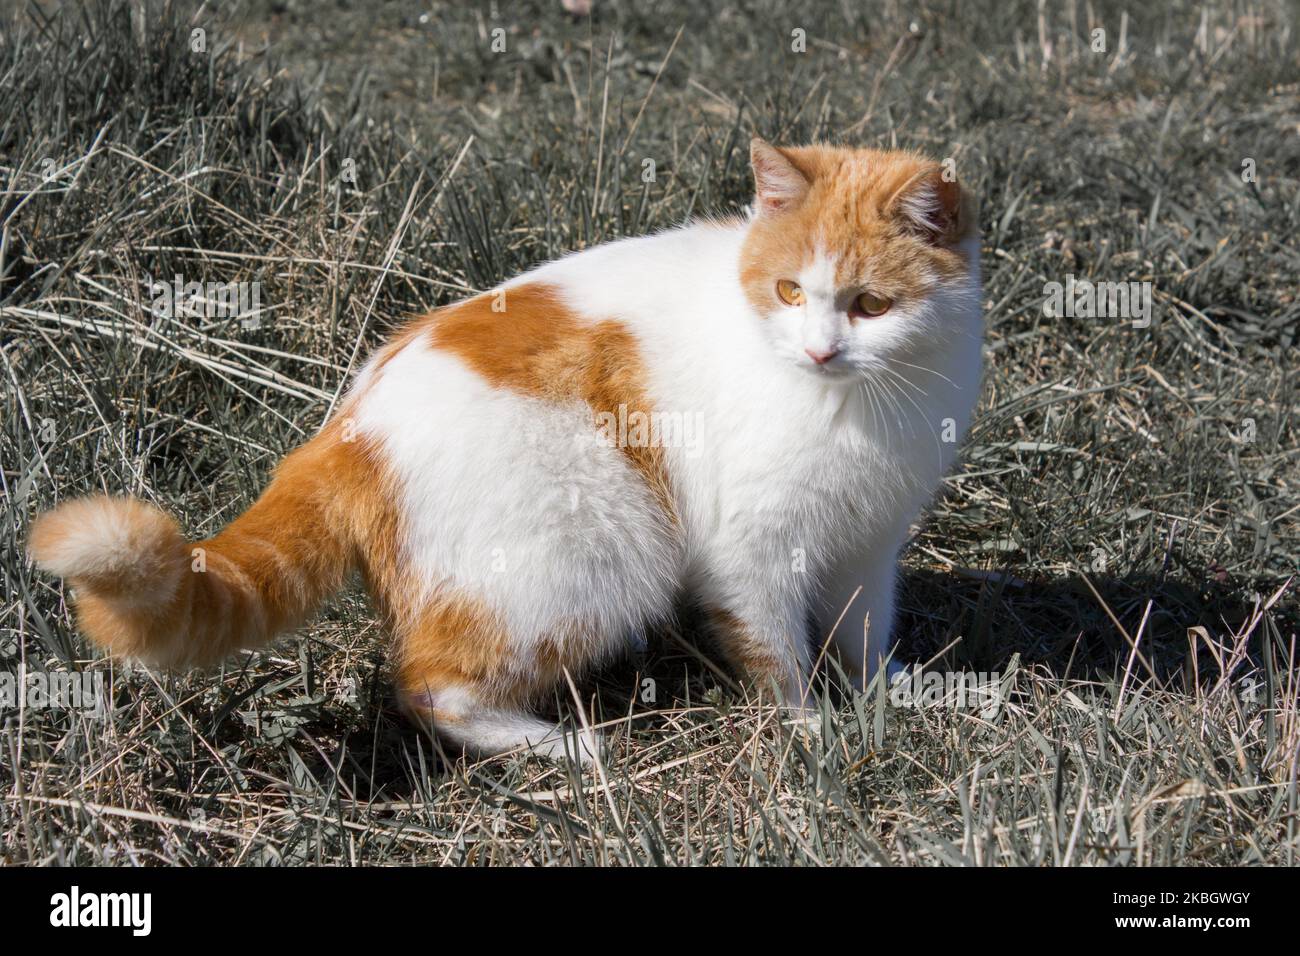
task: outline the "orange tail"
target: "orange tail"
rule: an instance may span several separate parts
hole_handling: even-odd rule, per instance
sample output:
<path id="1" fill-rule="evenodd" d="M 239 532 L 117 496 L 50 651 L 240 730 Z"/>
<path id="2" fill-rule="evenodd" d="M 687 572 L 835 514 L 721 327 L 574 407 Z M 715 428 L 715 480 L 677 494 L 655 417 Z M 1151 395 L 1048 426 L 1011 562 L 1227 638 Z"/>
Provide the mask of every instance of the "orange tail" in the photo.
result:
<path id="1" fill-rule="evenodd" d="M 80 628 L 95 642 L 113 654 L 171 667 L 211 665 L 239 649 L 259 646 L 302 622 L 324 598 L 339 588 L 358 561 L 358 519 L 368 509 L 346 506 L 351 483 L 369 484 L 356 470 L 366 457 L 338 440 L 336 429 L 329 429 L 285 458 L 265 492 L 249 510 L 212 539 L 187 544 L 173 518 L 139 500 L 101 496 L 71 501 L 40 517 L 30 529 L 29 548 L 38 565 L 71 581 Z"/>

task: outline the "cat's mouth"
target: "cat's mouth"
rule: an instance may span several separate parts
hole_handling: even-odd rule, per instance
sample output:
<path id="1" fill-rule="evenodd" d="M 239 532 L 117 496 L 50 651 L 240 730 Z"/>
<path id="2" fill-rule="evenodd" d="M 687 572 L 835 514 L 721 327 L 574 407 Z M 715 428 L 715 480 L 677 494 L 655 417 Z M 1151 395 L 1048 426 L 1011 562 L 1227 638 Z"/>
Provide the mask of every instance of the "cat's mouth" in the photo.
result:
<path id="1" fill-rule="evenodd" d="M 810 375 L 820 380 L 831 381 L 842 380 L 855 375 L 858 371 L 852 364 L 838 356 L 822 363 L 817 363 L 810 360 L 802 360 L 795 363 Z"/>

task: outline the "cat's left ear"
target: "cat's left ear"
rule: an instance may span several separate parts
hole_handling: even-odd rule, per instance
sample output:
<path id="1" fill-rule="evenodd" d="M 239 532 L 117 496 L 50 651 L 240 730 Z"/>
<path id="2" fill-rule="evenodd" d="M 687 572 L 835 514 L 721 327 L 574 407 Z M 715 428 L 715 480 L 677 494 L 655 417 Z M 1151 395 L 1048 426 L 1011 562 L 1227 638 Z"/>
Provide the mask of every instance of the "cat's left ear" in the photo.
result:
<path id="1" fill-rule="evenodd" d="M 810 186 L 809 180 L 795 165 L 785 152 L 756 137 L 750 143 L 751 165 L 755 177 L 756 211 L 761 216 L 784 212 L 799 204 L 807 194 Z"/>
<path id="2" fill-rule="evenodd" d="M 945 175 L 945 169 L 936 166 L 926 170 L 914 177 L 896 191 L 887 204 L 887 212 L 898 218 L 907 229 L 933 245 L 948 246 L 960 241 L 966 234 L 974 215 L 972 205 L 957 181 Z"/>

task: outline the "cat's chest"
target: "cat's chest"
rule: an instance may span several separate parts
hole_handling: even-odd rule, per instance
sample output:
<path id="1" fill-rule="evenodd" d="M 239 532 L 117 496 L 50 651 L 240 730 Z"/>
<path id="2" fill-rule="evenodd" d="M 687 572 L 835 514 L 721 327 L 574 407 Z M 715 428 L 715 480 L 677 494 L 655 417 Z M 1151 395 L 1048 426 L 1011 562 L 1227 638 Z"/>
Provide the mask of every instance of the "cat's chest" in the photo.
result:
<path id="1" fill-rule="evenodd" d="M 866 434 L 823 419 L 774 414 L 764 420 L 751 422 L 739 432 L 724 478 L 724 489 L 742 510 L 759 504 L 766 520 L 774 524 L 798 525 L 811 514 L 843 525 L 871 487 L 888 480 L 881 449 Z"/>
<path id="2" fill-rule="evenodd" d="M 835 409 L 775 396 L 751 399 L 744 407 L 722 407 L 700 431 L 710 438 L 691 456 L 683 456 L 684 491 L 691 497 L 690 508 L 703 535 L 718 532 L 775 537 L 799 543 L 853 537 L 870 532 L 886 497 L 880 494 L 892 481 L 887 450 L 867 431 L 835 415 Z"/>

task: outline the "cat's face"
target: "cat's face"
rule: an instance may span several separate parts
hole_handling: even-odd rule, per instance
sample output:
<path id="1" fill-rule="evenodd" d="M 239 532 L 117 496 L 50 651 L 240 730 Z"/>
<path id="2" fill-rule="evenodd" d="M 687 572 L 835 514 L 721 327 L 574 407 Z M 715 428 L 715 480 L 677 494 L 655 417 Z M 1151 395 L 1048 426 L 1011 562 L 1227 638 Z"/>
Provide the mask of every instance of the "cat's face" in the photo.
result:
<path id="1" fill-rule="evenodd" d="M 889 367 L 890 361 L 924 363 L 927 357 L 970 330 L 953 321 L 953 315 L 971 311 L 971 238 L 975 231 L 974 217 L 957 183 L 944 176 L 944 167 L 911 153 L 825 147 L 777 148 L 756 139 L 750 149 L 756 184 L 755 217 L 741 254 L 741 283 L 777 353 L 814 376 L 847 382 Z"/>

